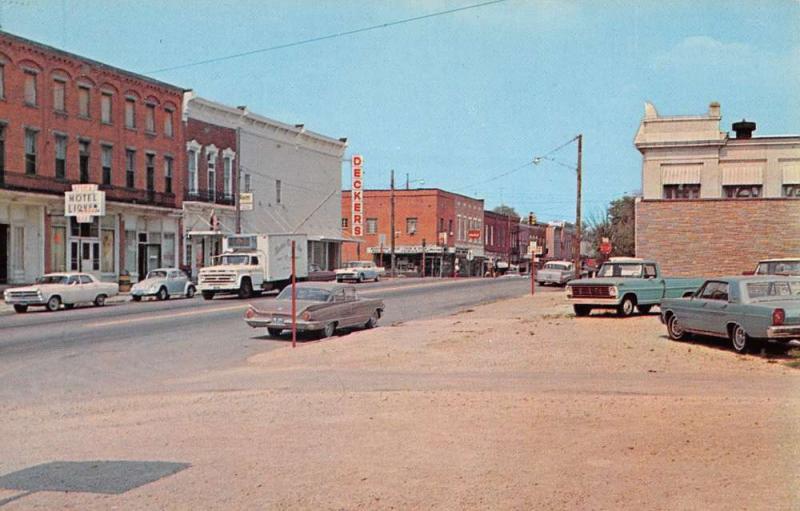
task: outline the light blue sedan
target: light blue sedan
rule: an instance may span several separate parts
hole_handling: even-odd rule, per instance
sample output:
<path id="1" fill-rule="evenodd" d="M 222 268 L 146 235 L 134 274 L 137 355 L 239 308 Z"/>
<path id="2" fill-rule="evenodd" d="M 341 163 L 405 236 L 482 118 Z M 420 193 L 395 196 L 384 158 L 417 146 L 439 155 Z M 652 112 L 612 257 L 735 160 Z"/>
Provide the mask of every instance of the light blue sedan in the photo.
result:
<path id="1" fill-rule="evenodd" d="M 674 340 L 684 339 L 688 334 L 698 334 L 730 339 L 733 349 L 739 353 L 760 350 L 765 341 L 787 342 L 791 340 L 800 340 L 800 277 L 764 276 L 760 277 L 731 277 L 707 280 L 691 297 L 663 300 L 661 307 L 661 320 L 666 325 L 669 337 Z"/>
<path id="2" fill-rule="evenodd" d="M 182 270 L 175 268 L 160 268 L 148 272 L 146 278 L 132 286 L 130 293 L 133 300 L 138 301 L 147 296 L 154 296 L 159 300 L 165 300 L 172 296 L 184 296 L 188 298 L 192 298 L 196 291 L 195 286 L 189 278 Z"/>

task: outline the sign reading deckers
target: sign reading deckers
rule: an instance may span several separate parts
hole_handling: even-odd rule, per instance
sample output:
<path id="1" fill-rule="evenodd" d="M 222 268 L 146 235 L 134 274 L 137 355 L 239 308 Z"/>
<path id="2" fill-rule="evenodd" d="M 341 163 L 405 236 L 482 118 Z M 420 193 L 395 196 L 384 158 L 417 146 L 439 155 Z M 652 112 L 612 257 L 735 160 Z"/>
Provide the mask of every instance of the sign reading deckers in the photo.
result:
<path id="1" fill-rule="evenodd" d="M 352 235 L 358 237 L 363 236 L 363 174 L 362 165 L 363 161 L 361 155 L 353 155 L 351 162 L 352 173 L 351 212 Z"/>
<path id="2" fill-rule="evenodd" d="M 71 191 L 65 191 L 65 216 L 72 216 L 76 217 L 77 221 L 83 223 L 92 221 L 93 216 L 105 216 L 105 192 L 98 190 L 97 184 L 74 184 Z"/>

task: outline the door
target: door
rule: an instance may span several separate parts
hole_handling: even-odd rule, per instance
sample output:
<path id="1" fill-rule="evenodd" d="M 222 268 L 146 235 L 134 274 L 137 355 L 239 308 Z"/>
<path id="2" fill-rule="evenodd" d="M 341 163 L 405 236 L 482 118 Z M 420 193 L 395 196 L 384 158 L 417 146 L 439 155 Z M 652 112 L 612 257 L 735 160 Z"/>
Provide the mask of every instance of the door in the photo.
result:
<path id="1" fill-rule="evenodd" d="M 148 252 L 147 249 L 148 245 L 140 243 L 138 247 L 138 268 L 139 280 L 143 280 L 146 276 L 148 271 L 147 256 Z"/>
<path id="2" fill-rule="evenodd" d="M 9 224 L 0 224 L 0 283 L 7 283 L 8 279 L 9 235 Z"/>
<path id="3" fill-rule="evenodd" d="M 92 241 L 80 240 L 80 265 L 79 270 L 85 272 L 90 273 L 99 271 L 99 241 Z"/>

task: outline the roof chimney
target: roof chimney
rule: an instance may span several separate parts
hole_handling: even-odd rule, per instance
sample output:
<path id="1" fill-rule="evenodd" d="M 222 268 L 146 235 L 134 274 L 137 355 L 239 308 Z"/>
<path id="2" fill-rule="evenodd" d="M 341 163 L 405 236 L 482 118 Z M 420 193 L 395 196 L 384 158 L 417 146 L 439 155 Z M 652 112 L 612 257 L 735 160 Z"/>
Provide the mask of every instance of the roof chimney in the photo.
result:
<path id="1" fill-rule="evenodd" d="M 721 110 L 720 103 L 715 101 L 709 104 L 709 116 L 711 117 L 715 117 L 720 118 L 721 116 Z"/>
<path id="2" fill-rule="evenodd" d="M 736 139 L 748 139 L 752 138 L 752 132 L 756 130 L 756 122 L 749 122 L 743 119 L 739 122 L 733 123 L 732 127 L 736 134 Z"/>

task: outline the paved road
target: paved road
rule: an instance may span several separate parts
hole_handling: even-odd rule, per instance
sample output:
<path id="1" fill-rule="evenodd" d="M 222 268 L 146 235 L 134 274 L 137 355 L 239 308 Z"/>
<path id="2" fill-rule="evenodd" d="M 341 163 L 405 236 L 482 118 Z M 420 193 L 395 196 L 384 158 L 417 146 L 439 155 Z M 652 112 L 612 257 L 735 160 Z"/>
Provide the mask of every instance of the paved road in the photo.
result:
<path id="1" fill-rule="evenodd" d="M 171 379 L 200 374 L 205 371 L 241 364 L 249 355 L 283 346 L 284 342 L 266 338 L 263 331 L 251 329 L 240 319 L 248 303 L 258 304 L 274 299 L 273 295 L 246 301 L 226 297 L 212 301 L 179 299 L 163 302 L 124 303 L 103 308 L 84 308 L 54 313 L 40 312 L 0 317 L 0 404 L 29 403 L 154 391 L 168 388 Z M 363 296 L 384 298 L 387 312 L 381 324 L 447 314 L 478 304 L 529 292 L 529 279 L 504 279 L 423 280 L 408 279 L 359 285 Z"/>

